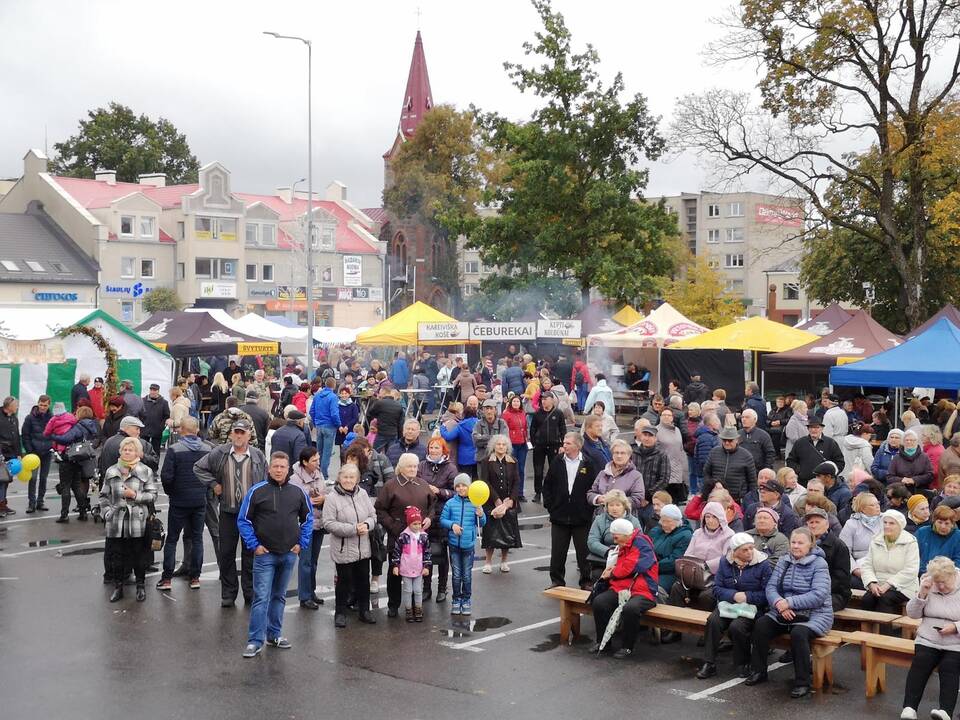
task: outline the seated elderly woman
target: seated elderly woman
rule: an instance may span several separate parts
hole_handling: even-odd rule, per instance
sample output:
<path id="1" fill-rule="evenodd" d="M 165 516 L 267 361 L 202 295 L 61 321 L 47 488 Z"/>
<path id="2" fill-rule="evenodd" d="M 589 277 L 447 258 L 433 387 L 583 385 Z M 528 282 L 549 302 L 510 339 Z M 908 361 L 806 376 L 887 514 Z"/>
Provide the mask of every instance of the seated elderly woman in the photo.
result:
<path id="1" fill-rule="evenodd" d="M 751 673 L 745 681 L 746 685 L 752 686 L 767 681 L 767 668 L 770 643 L 778 635 L 789 634 L 795 675 L 791 698 L 800 698 L 809 694 L 812 674 L 810 650 L 810 638 L 821 636 L 830 631 L 833 621 L 830 572 L 822 550 L 816 544 L 810 529 L 801 526 L 790 535 L 790 552 L 778 562 L 766 587 L 766 597 L 771 610 L 757 620 L 752 637 Z"/>
<path id="2" fill-rule="evenodd" d="M 140 439 L 128 437 L 120 441 L 118 462 L 106 470 L 100 494 L 100 507 L 106 531 L 105 556 L 112 560 L 107 570 L 115 588 L 108 601 L 116 602 L 123 598 L 123 582 L 129 569 L 133 569 L 136 582 L 136 598 L 139 603 L 145 600 L 145 575 L 152 556 L 152 552 L 145 536 L 147 532 L 147 520 L 157 495 L 157 487 L 152 470 L 141 462 L 143 451 Z"/>
<path id="3" fill-rule="evenodd" d="M 953 509 L 944 504 L 937 507 L 933 512 L 930 524 L 919 529 L 916 535 L 919 549 L 920 559 L 919 572 L 922 576 L 927 571 L 927 565 L 934 557 L 941 556 L 946 557 L 960 565 L 960 530 L 956 528 L 955 513 Z"/>
<path id="4" fill-rule="evenodd" d="M 866 610 L 900 614 L 903 604 L 918 593 L 919 549 L 916 538 L 905 531 L 906 520 L 902 514 L 893 510 L 887 510 L 882 515 L 882 532 L 872 539 L 868 553 L 861 565 L 861 579 L 867 591 L 862 600 L 862 608 Z"/>
<path id="5" fill-rule="evenodd" d="M 919 435 L 913 430 L 908 430 L 904 433 L 903 444 L 898 454 L 891 459 L 886 479 L 887 484 L 895 482 L 901 482 L 913 492 L 929 489 L 934 480 L 934 473 L 933 466 L 928 455 L 923 452 L 919 445 Z"/>
<path id="6" fill-rule="evenodd" d="M 911 496 L 907 503 L 907 521 L 906 530 L 913 535 L 916 536 L 919 529 L 929 526 L 931 516 L 929 502 L 925 496 L 919 493 Z"/>
<path id="7" fill-rule="evenodd" d="M 852 503 L 853 514 L 843 527 L 840 534 L 840 539 L 850 551 L 851 561 L 850 565 L 852 574 L 851 587 L 855 589 L 864 589 L 861 566 L 869 551 L 870 545 L 874 537 L 880 533 L 882 528 L 882 521 L 879 501 L 872 493 L 862 492 L 855 497 Z"/>
<path id="8" fill-rule="evenodd" d="M 658 566 L 654 550 L 649 538 L 623 517 L 611 522 L 611 529 L 617 552 L 609 554 L 607 567 L 601 577 L 609 582 L 609 588 L 593 597 L 592 603 L 598 639 L 589 651 L 597 653 L 602 652 L 610 638 L 608 627 L 618 607 L 621 612 L 618 620 L 622 637 L 622 646 L 613 654 L 616 659 L 628 659 L 632 654 L 639 629 L 641 616 L 656 604 Z M 629 596 L 624 603 L 619 596 L 621 591 L 627 591 Z"/>
<path id="9" fill-rule="evenodd" d="M 593 505 L 601 506 L 606 493 L 612 489 L 617 489 L 623 492 L 631 501 L 632 511 L 638 515 L 641 508 L 645 501 L 645 486 L 641 473 L 632 460 L 632 453 L 629 444 L 622 440 L 616 439 L 610 446 L 611 459 L 596 476 L 590 489 L 587 493 L 587 502 Z M 596 513 L 600 514 L 602 510 L 598 509 Z"/>
<path id="10" fill-rule="evenodd" d="M 733 657 L 734 665 L 740 677 L 748 677 L 750 673 L 750 658 L 751 636 L 757 616 L 763 614 L 767 608 L 766 589 L 772 570 L 766 554 L 756 549 L 752 536 L 745 533 L 737 533 L 731 538 L 727 554 L 721 559 L 713 588 L 714 596 L 719 606 L 713 610 L 707 623 L 705 637 L 705 659 L 695 676 L 700 679 L 706 679 L 717 674 L 716 662 L 722 635 L 727 632 L 733 645 Z"/>
<path id="11" fill-rule="evenodd" d="M 929 713 L 934 720 L 949 720 L 953 715 L 960 686 L 960 575 L 954 562 L 946 557 L 936 557 L 929 562 L 927 571 L 920 581 L 917 595 L 907 603 L 907 614 L 912 618 L 921 619 L 915 642 L 914 657 L 907 675 L 901 719 L 914 720 L 928 680 L 935 669 L 939 670 L 939 707 Z"/>
<path id="12" fill-rule="evenodd" d="M 704 610 L 712 610 L 716 603 L 711 591 L 712 577 L 718 570 L 720 561 L 728 549 L 728 543 L 734 533 L 728 526 L 722 505 L 716 502 L 709 502 L 704 509 L 701 518 L 701 527 L 694 532 L 686 552 L 684 564 L 689 567 L 687 572 L 677 568 L 677 581 L 673 585 L 670 592 L 669 604 L 676 606 L 689 606 Z M 670 631 L 662 634 L 661 641 L 665 643 L 676 642 L 681 639 L 681 634 Z"/>
<path id="13" fill-rule="evenodd" d="M 644 530 L 649 535 L 652 529 L 659 525 L 660 513 L 665 506 L 672 503 L 672 496 L 664 490 L 660 490 L 655 492 L 652 496 L 650 503 L 653 509 L 653 513 L 648 516 L 644 521 Z"/>
<path id="14" fill-rule="evenodd" d="M 624 492 L 618 489 L 610 489 L 603 497 L 602 509 L 595 517 L 589 531 L 587 540 L 588 556 L 588 563 L 591 569 L 591 579 L 595 581 L 601 574 L 605 567 L 609 550 L 615 546 L 610 528 L 611 523 L 616 519 L 624 518 L 631 522 L 634 528 L 640 528 L 640 521 L 631 512 L 631 503 Z"/>
<path id="15" fill-rule="evenodd" d="M 659 585 L 666 593 L 671 590 L 675 582 L 675 562 L 686 554 L 693 532 L 683 519 L 679 508 L 672 504 L 667 504 L 661 509 L 660 514 L 659 524 L 651 530 L 649 534 L 653 543 L 659 565 Z"/>

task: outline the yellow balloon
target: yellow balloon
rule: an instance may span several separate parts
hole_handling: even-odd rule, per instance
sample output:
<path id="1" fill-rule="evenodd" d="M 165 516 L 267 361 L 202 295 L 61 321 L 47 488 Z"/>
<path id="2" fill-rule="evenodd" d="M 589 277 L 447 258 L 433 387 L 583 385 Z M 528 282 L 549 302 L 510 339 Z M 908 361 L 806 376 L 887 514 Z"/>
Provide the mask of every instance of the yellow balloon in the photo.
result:
<path id="1" fill-rule="evenodd" d="M 32 471 L 27 469 L 25 465 L 17 475 L 16 478 L 22 482 L 27 483 L 31 479 L 32 475 Z"/>
<path id="2" fill-rule="evenodd" d="M 483 481 L 478 480 L 469 485 L 468 496 L 472 503 L 477 506 L 481 506 L 486 503 L 490 496 L 489 486 Z"/>
<path id="3" fill-rule="evenodd" d="M 41 461 L 38 455 L 32 453 L 26 455 L 21 458 L 23 468 L 32 471 L 40 467 Z"/>

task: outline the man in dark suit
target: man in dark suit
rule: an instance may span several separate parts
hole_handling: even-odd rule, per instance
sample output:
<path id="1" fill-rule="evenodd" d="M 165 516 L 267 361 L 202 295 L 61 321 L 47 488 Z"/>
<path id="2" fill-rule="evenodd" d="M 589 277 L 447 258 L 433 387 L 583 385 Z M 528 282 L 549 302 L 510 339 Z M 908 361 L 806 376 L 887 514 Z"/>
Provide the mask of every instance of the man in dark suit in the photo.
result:
<path id="1" fill-rule="evenodd" d="M 587 501 L 587 492 L 593 484 L 595 473 L 591 474 L 588 461 L 581 452 L 583 441 L 579 433 L 569 431 L 564 437 L 561 453 L 552 462 L 544 480 L 543 489 L 543 507 L 549 511 L 551 526 L 551 548 L 550 571 L 551 587 L 565 586 L 565 570 L 570 541 L 573 541 L 579 573 L 579 585 L 586 590 L 591 587 L 588 563 L 587 539 L 595 508 Z"/>

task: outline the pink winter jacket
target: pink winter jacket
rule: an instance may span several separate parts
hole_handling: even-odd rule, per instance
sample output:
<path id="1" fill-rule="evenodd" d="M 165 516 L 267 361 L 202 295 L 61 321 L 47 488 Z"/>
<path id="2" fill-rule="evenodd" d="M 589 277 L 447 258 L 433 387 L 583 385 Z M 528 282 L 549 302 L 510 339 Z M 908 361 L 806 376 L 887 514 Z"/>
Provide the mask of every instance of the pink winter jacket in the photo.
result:
<path id="1" fill-rule="evenodd" d="M 72 413 L 66 412 L 51 418 L 44 431 L 44 436 L 59 435 L 63 435 L 73 427 L 78 421 L 76 417 Z M 55 442 L 52 447 L 58 452 L 63 452 L 67 446 Z"/>

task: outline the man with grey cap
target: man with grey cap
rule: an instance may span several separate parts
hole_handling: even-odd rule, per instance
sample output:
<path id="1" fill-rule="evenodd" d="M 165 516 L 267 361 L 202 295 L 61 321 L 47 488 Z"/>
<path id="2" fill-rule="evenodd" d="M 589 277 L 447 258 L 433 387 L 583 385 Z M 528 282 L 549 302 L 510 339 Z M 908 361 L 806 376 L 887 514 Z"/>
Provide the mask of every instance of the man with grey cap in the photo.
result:
<path id="1" fill-rule="evenodd" d="M 639 511 L 639 517 L 644 527 L 650 525 L 654 512 L 652 502 L 653 494 L 658 491 L 665 490 L 669 482 L 671 470 L 669 458 L 657 444 L 657 428 L 641 418 L 636 421 L 634 430 L 635 434 L 635 440 L 631 445 L 633 463 L 636 469 L 640 471 L 644 486 L 645 498 Z"/>
<path id="2" fill-rule="evenodd" d="M 498 416 L 497 401 L 490 399 L 484 401 L 481 408 L 481 416 L 472 431 L 472 438 L 475 448 L 479 476 L 481 480 L 486 480 L 486 460 L 489 454 L 489 439 L 496 435 L 503 435 L 509 437 L 509 429 L 505 421 Z M 521 493 L 524 479 L 520 477 Z"/>
<path id="3" fill-rule="evenodd" d="M 256 433 L 256 437 L 252 442 L 258 449 L 263 450 L 265 443 L 271 420 L 269 412 L 265 411 L 259 402 L 262 398 L 260 393 L 254 384 L 245 391 L 245 404 L 240 408 L 249 415 L 253 422 Z"/>
<path id="4" fill-rule="evenodd" d="M 248 420 L 240 419 L 232 425 L 229 442 L 218 446 L 196 462 L 193 468 L 196 479 L 211 488 L 220 501 L 218 562 L 220 570 L 221 592 L 221 607 L 233 607 L 241 587 L 246 605 L 253 602 L 253 552 L 241 544 L 241 584 L 237 583 L 236 551 L 240 538 L 237 520 L 243 499 L 252 486 L 263 481 L 266 475 L 267 463 L 263 453 L 250 445 L 250 433 L 252 426 Z"/>
<path id="5" fill-rule="evenodd" d="M 166 422 L 171 416 L 171 411 L 168 402 L 160 393 L 160 384 L 152 383 L 149 387 L 149 393 L 142 398 L 143 407 L 141 417 L 144 424 L 142 436 L 154 449 L 155 454 L 159 457 L 161 448 L 161 440 L 163 432 L 166 427 Z"/>
<path id="6" fill-rule="evenodd" d="M 704 466 L 704 484 L 719 484 L 728 491 L 734 500 L 740 503 L 744 495 L 757 486 L 757 471 L 752 454 L 738 445 L 740 436 L 736 428 L 728 427 L 722 429 L 719 434 L 720 444 L 711 450 Z"/>

